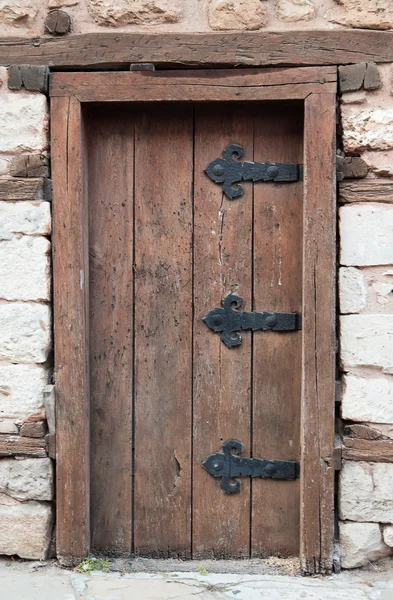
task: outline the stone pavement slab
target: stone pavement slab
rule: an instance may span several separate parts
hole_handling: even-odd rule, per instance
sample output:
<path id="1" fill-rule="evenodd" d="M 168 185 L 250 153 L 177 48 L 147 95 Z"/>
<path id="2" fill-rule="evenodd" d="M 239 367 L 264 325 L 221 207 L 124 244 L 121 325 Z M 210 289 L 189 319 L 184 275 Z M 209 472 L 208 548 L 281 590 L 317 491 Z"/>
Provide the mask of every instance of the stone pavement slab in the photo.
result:
<path id="1" fill-rule="evenodd" d="M 2 559 L 0 563 L 0 600 L 230 600 L 393 600 L 393 559 L 386 560 L 382 568 L 372 566 L 368 569 L 349 571 L 329 577 L 304 578 L 299 576 L 283 575 L 268 575 L 221 573 L 207 573 L 203 575 L 197 572 L 145 573 L 94 572 L 90 575 L 62 569 L 54 563 L 33 563 Z M 247 563 L 243 561 L 243 570 Z"/>

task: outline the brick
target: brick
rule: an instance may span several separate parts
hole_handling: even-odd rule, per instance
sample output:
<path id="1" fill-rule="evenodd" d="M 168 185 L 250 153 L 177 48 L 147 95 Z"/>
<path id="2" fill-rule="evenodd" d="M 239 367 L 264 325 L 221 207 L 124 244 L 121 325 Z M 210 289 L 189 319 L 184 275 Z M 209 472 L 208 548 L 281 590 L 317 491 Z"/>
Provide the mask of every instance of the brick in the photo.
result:
<path id="1" fill-rule="evenodd" d="M 51 345 L 51 327 L 50 310 L 49 306 L 41 304 L 25 303 L 12 302 L 14 303 L 0 303 L 0 360 L 7 360 L 24 363 L 42 363 L 46 361 L 48 357 Z"/>
<path id="2" fill-rule="evenodd" d="M 50 270 L 50 243 L 46 238 L 30 236 L 14 237 L 10 240 L 0 241 L 0 299 L 7 300 L 23 300 L 46 301 L 50 300 L 51 287 Z"/>
<path id="3" fill-rule="evenodd" d="M 361 205 L 357 204 L 342 206 L 339 211 L 340 219 L 340 240 L 341 244 L 340 263 L 346 266 L 357 266 L 386 265 L 393 264 L 393 205 L 370 203 Z"/>

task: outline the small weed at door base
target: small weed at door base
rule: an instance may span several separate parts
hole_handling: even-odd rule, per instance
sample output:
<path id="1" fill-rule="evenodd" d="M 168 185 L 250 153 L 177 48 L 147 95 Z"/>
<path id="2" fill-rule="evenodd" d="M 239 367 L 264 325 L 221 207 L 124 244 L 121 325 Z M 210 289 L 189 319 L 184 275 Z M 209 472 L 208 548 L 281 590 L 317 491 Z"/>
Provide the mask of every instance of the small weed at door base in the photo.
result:
<path id="1" fill-rule="evenodd" d="M 105 573 L 109 573 L 109 563 L 106 559 L 102 558 L 91 557 L 87 557 L 84 561 L 77 566 L 75 570 L 80 573 L 84 573 L 85 574 L 90 575 L 92 571 L 101 571 Z"/>

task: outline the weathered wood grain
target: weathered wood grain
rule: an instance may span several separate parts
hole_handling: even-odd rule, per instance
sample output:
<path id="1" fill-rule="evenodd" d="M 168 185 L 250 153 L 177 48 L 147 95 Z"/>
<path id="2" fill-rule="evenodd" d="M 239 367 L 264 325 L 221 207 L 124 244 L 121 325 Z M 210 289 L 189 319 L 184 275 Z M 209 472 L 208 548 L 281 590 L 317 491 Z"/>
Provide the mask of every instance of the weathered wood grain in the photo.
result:
<path id="1" fill-rule="evenodd" d="M 365 179 L 353 181 L 351 180 L 339 182 L 339 201 L 343 203 L 362 202 L 378 202 L 393 203 L 393 182 L 391 179 L 378 178 L 374 179 Z"/>
<path id="2" fill-rule="evenodd" d="M 55 362 L 56 380 L 57 496 L 57 557 L 65 564 L 74 564 L 81 561 L 90 551 L 90 480 L 89 467 L 90 463 L 89 416 L 90 397 L 89 384 L 88 286 L 89 276 L 88 250 L 87 179 L 84 162 L 85 155 L 81 106 L 76 98 L 56 98 L 51 103 L 53 181 L 55 190 L 53 212 L 54 314 Z"/>
<path id="3" fill-rule="evenodd" d="M 170 556 L 191 557 L 191 486 L 192 386 L 192 196 L 193 124 L 191 107 L 146 107 L 137 112 L 135 124 L 135 391 L 135 426 L 134 552 L 141 555 L 166 557 Z"/>
<path id="4" fill-rule="evenodd" d="M 127 555 L 131 552 L 132 520 L 132 449 L 133 339 L 133 176 L 134 154 L 134 115 L 129 107 L 108 112 L 107 107 L 88 111 L 86 124 L 88 161 L 90 278 L 89 283 L 90 306 L 91 438 L 91 494 L 94 499 L 91 506 L 92 547 L 97 550 Z"/>
<path id="5" fill-rule="evenodd" d="M 303 182 L 287 184 L 254 184 L 254 194 L 253 309 L 259 311 L 302 312 L 302 270 Z M 300 460 L 301 358 L 302 331 L 288 332 L 253 332 L 253 389 L 252 448 L 253 456 L 287 460 Z M 270 555 L 299 556 L 300 482 L 256 479 L 252 481 L 252 555 L 256 557 Z M 267 107 L 264 111 L 254 110 L 254 160 L 261 161 L 303 163 L 303 106 L 280 106 Z"/>
<path id="6" fill-rule="evenodd" d="M 299 69 L 263 69 L 234 70 L 228 69 L 201 71 L 160 71 L 84 73 L 53 73 L 51 80 L 51 96 L 75 95 L 81 102 L 98 101 L 200 101 L 212 101 L 219 102 L 231 100 L 242 101 L 272 100 L 278 97 L 290 99 L 303 99 L 311 93 L 324 93 L 335 92 L 337 75 L 335 67 L 311 67 Z"/>
<path id="7" fill-rule="evenodd" d="M 54 68 L 91 67 L 105 67 L 117 68 L 135 62 L 152 62 L 158 65 L 176 65 L 269 66 L 283 65 L 290 66 L 325 65 L 356 63 L 364 61 L 380 63 L 393 61 L 393 32 L 364 30 L 307 30 L 300 31 L 220 33 L 126 33 L 112 32 L 71 35 L 64 39 L 55 39 L 48 37 L 4 37 L 0 39 L 0 64 L 7 66 L 14 64 L 47 65 Z"/>
<path id="8" fill-rule="evenodd" d="M 302 404 L 301 519 L 301 556 L 302 568 L 305 573 L 330 572 L 332 568 L 334 496 L 334 466 L 333 462 L 335 379 L 335 251 L 336 222 L 335 213 L 335 95 L 310 95 L 305 102 L 304 211 L 303 278 L 303 343 Z"/>
<path id="9" fill-rule="evenodd" d="M 0 457 L 15 456 L 20 456 L 24 455 L 32 457 L 41 458 L 47 457 L 46 443 L 44 438 L 30 438 L 17 435 L 10 435 L 0 434 Z"/>
<path id="10" fill-rule="evenodd" d="M 344 437 L 342 449 L 342 458 L 345 460 L 360 461 L 393 463 L 393 440 L 380 440 L 358 439 L 348 437 Z"/>
<path id="11" fill-rule="evenodd" d="M 227 495 L 219 486 L 219 482 L 202 468 L 201 463 L 208 455 L 220 450 L 221 444 L 231 437 L 244 443 L 246 455 L 250 453 L 251 337 L 250 332 L 244 333 L 241 347 L 230 349 L 225 346 L 218 335 L 211 331 L 201 319 L 212 308 L 220 307 L 222 299 L 231 291 L 240 295 L 249 311 L 251 304 L 252 243 L 252 184 L 245 184 L 246 191 L 243 197 L 232 202 L 223 195 L 221 186 L 213 184 L 203 172 L 209 162 L 221 156 L 223 150 L 231 142 L 241 143 L 245 151 L 244 160 L 253 160 L 253 124 L 247 107 L 197 106 L 195 114 L 195 163 L 194 270 L 194 380 L 193 515 L 193 556 L 197 558 L 215 558 L 248 557 L 250 541 L 250 478 L 242 478 L 240 494 Z"/>
<path id="12" fill-rule="evenodd" d="M 0 200 L 4 200 L 15 201 L 22 200 L 37 201 L 46 199 L 44 193 L 44 180 L 41 178 L 30 178 L 28 179 L 0 179 Z"/>

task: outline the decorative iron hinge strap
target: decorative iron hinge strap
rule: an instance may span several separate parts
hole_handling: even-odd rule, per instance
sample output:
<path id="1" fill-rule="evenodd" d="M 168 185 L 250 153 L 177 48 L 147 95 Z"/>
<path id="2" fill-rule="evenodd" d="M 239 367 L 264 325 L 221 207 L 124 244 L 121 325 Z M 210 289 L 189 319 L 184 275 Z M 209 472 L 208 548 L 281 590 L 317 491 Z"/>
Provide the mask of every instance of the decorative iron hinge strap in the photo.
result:
<path id="1" fill-rule="evenodd" d="M 207 457 L 201 464 L 212 476 L 221 478 L 220 485 L 226 493 L 234 493 L 240 491 L 240 480 L 230 481 L 235 478 L 243 476 L 250 476 L 254 478 L 258 477 L 265 478 L 294 480 L 300 476 L 300 465 L 297 461 L 277 460 L 270 460 L 263 458 L 253 458 L 241 457 L 240 455 L 244 450 L 241 442 L 233 439 L 228 439 L 222 446 L 223 452 L 218 452 Z"/>
<path id="2" fill-rule="evenodd" d="M 226 196 L 231 200 L 239 197 L 243 194 L 243 189 L 239 182 L 242 181 L 251 181 L 256 182 L 260 181 L 287 182 L 295 182 L 303 178 L 303 165 L 287 163 L 276 163 L 242 162 L 238 159 L 242 157 L 243 153 L 243 147 L 237 144 L 229 144 L 223 152 L 223 158 L 218 158 L 212 161 L 204 171 L 210 179 L 214 182 L 222 185 L 222 189 Z M 233 184 L 238 184 L 234 189 Z"/>
<path id="3" fill-rule="evenodd" d="M 237 332 L 250 329 L 253 330 L 291 331 L 301 329 L 301 313 L 267 312 L 249 312 L 238 310 L 243 307 L 243 302 L 241 298 L 234 294 L 230 294 L 223 299 L 223 307 L 213 309 L 204 316 L 203 320 L 211 330 L 220 334 L 221 340 L 230 348 L 235 347 L 240 345 L 242 340 L 241 335 Z"/>

